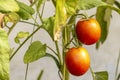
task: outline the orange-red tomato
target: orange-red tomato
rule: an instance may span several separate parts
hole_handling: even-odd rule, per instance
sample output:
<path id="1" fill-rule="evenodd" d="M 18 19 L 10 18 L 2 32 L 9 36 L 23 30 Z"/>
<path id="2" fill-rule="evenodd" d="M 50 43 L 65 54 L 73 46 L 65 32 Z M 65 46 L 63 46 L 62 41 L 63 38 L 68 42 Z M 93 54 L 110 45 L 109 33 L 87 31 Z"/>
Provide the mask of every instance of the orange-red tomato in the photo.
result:
<path id="1" fill-rule="evenodd" d="M 65 56 L 65 60 L 66 66 L 69 72 L 74 75 L 77 76 L 78 76 L 82 75 L 86 73 L 90 66 L 90 57 L 87 50 L 85 48 L 81 47 L 76 48 L 72 47 L 74 48 L 69 49 Z"/>
<path id="2" fill-rule="evenodd" d="M 89 19 L 83 19 L 78 21 L 76 27 L 76 34 L 78 38 L 83 44 L 90 45 L 95 43 L 100 39 L 101 35 L 101 29 L 99 24 L 96 19 L 91 18 Z"/>

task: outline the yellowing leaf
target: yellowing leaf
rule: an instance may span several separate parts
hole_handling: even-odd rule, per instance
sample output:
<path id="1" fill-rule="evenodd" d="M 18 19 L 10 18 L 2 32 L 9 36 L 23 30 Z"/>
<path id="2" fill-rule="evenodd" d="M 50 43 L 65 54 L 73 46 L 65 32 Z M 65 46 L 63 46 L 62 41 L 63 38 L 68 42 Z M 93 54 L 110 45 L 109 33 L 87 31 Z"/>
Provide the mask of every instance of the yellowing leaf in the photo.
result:
<path id="1" fill-rule="evenodd" d="M 65 0 L 57 0 L 56 5 L 56 12 L 55 17 L 54 30 L 54 39 L 55 41 L 59 40 L 62 28 L 65 26 L 67 18 L 67 15 L 65 5 Z"/>
<path id="2" fill-rule="evenodd" d="M 0 80 L 9 80 L 9 75 L 10 71 L 9 73 L 9 66 L 10 68 L 9 63 L 9 59 L 10 47 L 8 41 L 8 37 L 6 32 L 2 29 L 0 29 Z"/>
<path id="3" fill-rule="evenodd" d="M 14 40 L 15 40 L 16 43 L 20 43 L 20 39 L 25 38 L 29 36 L 29 32 L 24 32 L 20 31 L 17 35 Z"/>

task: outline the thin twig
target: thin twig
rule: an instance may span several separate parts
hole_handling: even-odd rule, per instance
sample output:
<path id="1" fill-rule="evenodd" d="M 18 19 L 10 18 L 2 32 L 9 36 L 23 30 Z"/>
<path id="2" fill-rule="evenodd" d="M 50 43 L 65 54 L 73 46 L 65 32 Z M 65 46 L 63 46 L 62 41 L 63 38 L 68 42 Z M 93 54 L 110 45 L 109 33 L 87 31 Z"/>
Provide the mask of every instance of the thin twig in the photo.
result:
<path id="1" fill-rule="evenodd" d="M 60 75 L 60 71 L 59 69 L 58 74 L 59 76 L 61 80 L 62 80 L 61 73 Z"/>
<path id="2" fill-rule="evenodd" d="M 117 60 L 117 62 L 115 74 L 115 80 L 117 80 L 118 71 L 120 59 L 120 51 L 119 49 L 119 54 Z"/>
<path id="3" fill-rule="evenodd" d="M 27 37 L 22 43 L 16 50 L 10 57 L 10 61 L 13 57 L 24 44 L 36 33 L 42 26 L 39 26 L 36 30 Z"/>

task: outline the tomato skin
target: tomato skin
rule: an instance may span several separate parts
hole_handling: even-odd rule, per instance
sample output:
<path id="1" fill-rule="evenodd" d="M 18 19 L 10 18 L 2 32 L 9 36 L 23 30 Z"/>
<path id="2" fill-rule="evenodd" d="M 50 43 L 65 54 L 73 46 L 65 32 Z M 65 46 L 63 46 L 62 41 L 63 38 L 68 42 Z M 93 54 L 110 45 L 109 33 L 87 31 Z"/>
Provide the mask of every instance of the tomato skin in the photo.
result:
<path id="1" fill-rule="evenodd" d="M 65 60 L 66 66 L 68 70 L 71 74 L 76 76 L 80 76 L 86 73 L 90 66 L 90 57 L 87 50 L 85 48 L 81 47 L 76 48 L 72 47 L 74 48 L 69 49 L 65 56 Z"/>
<path id="2" fill-rule="evenodd" d="M 76 29 L 76 34 L 78 38 L 82 43 L 87 45 L 91 45 L 95 43 L 100 39 L 101 35 L 101 29 L 99 24 L 96 19 L 91 18 L 89 19 L 80 20 L 77 22 Z"/>

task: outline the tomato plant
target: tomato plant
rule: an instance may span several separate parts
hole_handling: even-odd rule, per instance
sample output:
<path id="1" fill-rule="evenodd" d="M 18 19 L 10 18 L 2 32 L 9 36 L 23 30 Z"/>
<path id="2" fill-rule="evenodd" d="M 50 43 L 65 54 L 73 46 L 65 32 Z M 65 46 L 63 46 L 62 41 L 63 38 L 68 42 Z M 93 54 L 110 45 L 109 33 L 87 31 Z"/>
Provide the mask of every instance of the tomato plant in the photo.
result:
<path id="1" fill-rule="evenodd" d="M 71 74 L 72 74 L 76 76 L 78 76 L 82 75 L 86 73 L 90 66 L 90 57 L 88 51 L 86 49 L 82 47 L 77 47 L 79 48 L 73 48 L 69 49 L 67 53 L 66 52 L 65 60 L 67 68 Z"/>
<path id="2" fill-rule="evenodd" d="M 77 23 L 76 28 L 76 33 L 79 40 L 83 43 L 87 45 L 90 45 L 96 43 L 100 38 L 101 34 L 101 30 L 100 25 L 97 20 L 96 20 L 92 18 L 88 19 L 83 20 L 85 19 L 81 20 L 80 19 Z"/>
<path id="3" fill-rule="evenodd" d="M 40 60 L 41 62 L 41 58 L 47 59 L 45 57 L 53 59 L 57 68 L 56 72 L 57 72 L 58 77 L 62 80 L 69 80 L 71 79 L 71 75 L 69 75 L 70 73 L 77 76 L 82 75 L 86 73 L 90 66 L 90 74 L 92 74 L 92 76 L 93 80 L 107 80 L 109 79 L 109 75 L 108 71 L 101 71 L 97 72 L 92 69 L 92 65 L 90 65 L 91 60 L 87 51 L 86 48 L 82 48 L 93 44 L 95 44 L 96 48 L 99 49 L 106 40 L 108 35 L 110 23 L 111 23 L 111 19 L 115 16 L 111 13 L 114 11 L 120 14 L 120 1 L 116 0 L 62 0 L 26 0 L 26 2 L 21 0 L 0 0 L 0 80 L 10 80 L 10 76 L 13 74 L 10 75 L 10 64 L 13 60 L 17 61 L 15 57 L 14 59 L 15 55 L 20 53 L 19 52 L 27 42 L 31 42 L 25 48 L 24 52 L 21 52 L 23 57 L 23 62 L 26 67 L 25 74 L 25 75 L 21 77 L 20 76 L 21 80 L 28 80 L 29 78 L 29 73 L 31 77 L 33 72 L 29 72 L 29 66 L 34 62 Z M 43 37 L 39 36 L 39 40 L 34 37 L 35 34 L 41 34 L 41 29 L 45 31 L 50 37 L 48 37 L 49 39 L 44 38 L 46 39 L 42 41 Z M 120 72 L 118 71 L 119 61 L 119 56 L 117 63 L 116 71 L 115 76 L 115 80 L 119 80 L 120 76 Z M 43 68 L 37 78 L 37 80 L 41 80 L 42 78 L 42 74 L 43 76 L 45 71 Z M 47 9 L 48 3 L 53 7 L 53 12 L 51 9 Z M 28 27 L 27 30 L 18 26 L 19 24 Z M 88 10 L 95 8 L 93 9 L 95 9 L 93 13 L 89 14 Z M 93 18 L 88 18 L 84 17 L 88 15 L 90 16 L 94 15 Z M 52 12 L 52 14 L 48 16 L 48 12 Z M 15 34 L 11 40 L 11 35 L 13 35 L 13 33 Z M 29 31 L 30 27 L 31 25 L 32 31 Z M 91 53 L 91 57 L 95 54 Z M 50 46 L 49 43 L 54 43 Z M 47 35 L 42 33 L 43 36 Z M 44 41 L 48 40 L 48 43 Z M 18 32 L 15 31 L 17 28 Z M 51 76 L 52 74 L 47 73 Z M 78 16 L 79 18 L 81 20 L 78 20 Z M 15 46 L 14 44 L 10 42 L 14 42 Z M 81 45 L 83 44 L 88 44 L 86 45 Z M 90 49 L 91 45 L 90 47 L 87 47 Z M 12 45 L 8 44 L 11 43 Z M 83 20 L 83 14 L 84 18 Z"/>

